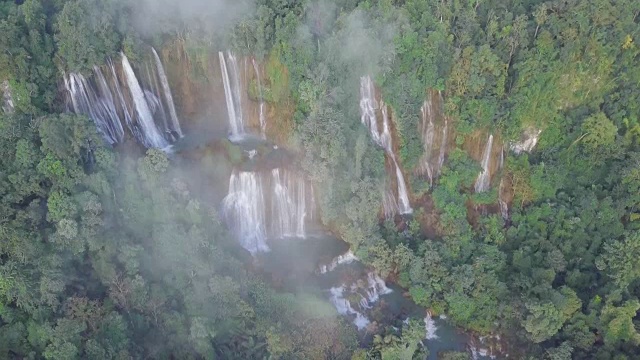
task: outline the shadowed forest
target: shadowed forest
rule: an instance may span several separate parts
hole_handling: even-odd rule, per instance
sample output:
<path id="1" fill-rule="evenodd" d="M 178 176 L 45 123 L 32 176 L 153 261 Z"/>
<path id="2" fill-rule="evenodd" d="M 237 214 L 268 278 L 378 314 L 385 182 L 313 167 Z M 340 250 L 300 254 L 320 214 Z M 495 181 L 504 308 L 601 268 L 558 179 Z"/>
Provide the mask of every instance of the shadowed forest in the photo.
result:
<path id="1" fill-rule="evenodd" d="M 299 0 L 0 0 L 0 359 L 350 359 L 354 360 L 469 359 L 638 359 L 640 353 L 640 7 L 637 0 Z"/>

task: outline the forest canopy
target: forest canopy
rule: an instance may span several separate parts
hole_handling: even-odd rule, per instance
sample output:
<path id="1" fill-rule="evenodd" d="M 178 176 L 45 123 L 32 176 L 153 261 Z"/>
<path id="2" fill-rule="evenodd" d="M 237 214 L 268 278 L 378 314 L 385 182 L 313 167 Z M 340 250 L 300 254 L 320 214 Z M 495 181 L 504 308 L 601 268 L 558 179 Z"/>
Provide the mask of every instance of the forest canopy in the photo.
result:
<path id="1" fill-rule="evenodd" d="M 143 64 L 152 45 L 165 63 L 182 123 L 197 136 L 203 119 L 226 119 L 226 108 L 216 109 L 211 88 L 223 85 L 212 73 L 221 50 L 253 61 L 258 75 L 248 82 L 245 98 L 264 103 L 271 123 L 265 134 L 295 154 L 295 162 L 314 186 L 320 224 L 344 241 L 362 262 L 401 288 L 406 298 L 473 335 L 499 337 L 512 357 L 528 359 L 635 359 L 640 343 L 640 9 L 636 0 L 431 1 L 427 0 L 258 0 L 252 1 L 0 0 L 0 359 L 128 359 L 132 358 L 237 359 L 414 359 L 427 357 L 424 325 L 411 321 L 397 327 L 381 325 L 375 334 L 362 335 L 319 294 L 289 289 L 260 270 L 252 256 L 240 247 L 219 209 L 220 195 L 202 185 L 213 183 L 227 191 L 228 170 L 242 162 L 243 152 L 228 141 L 184 156 L 135 144 L 135 134 L 113 147 L 89 115 L 76 113 L 65 95 L 65 82 L 71 73 L 92 79 L 98 68 L 124 55 L 134 64 Z M 392 121 L 389 151 L 376 145 L 361 120 L 361 83 L 369 75 Z M 383 190 L 401 180 L 389 180 L 388 172 L 394 163 L 406 181 L 413 214 L 385 218 Z M 432 108 L 439 147 L 425 148 L 427 102 Z M 450 351 L 430 355 L 442 359 L 469 358 L 465 352 Z M 491 185 L 479 192 L 478 179 L 485 171 Z"/>

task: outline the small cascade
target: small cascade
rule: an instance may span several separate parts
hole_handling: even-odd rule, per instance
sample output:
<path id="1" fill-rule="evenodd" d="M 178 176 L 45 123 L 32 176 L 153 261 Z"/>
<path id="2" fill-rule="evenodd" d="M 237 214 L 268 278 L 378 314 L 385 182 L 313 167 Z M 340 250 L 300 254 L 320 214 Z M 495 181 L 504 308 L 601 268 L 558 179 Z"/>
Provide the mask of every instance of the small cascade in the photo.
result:
<path id="1" fill-rule="evenodd" d="M 422 117 L 422 130 L 421 132 L 423 141 L 423 145 L 425 152 L 420 162 L 421 169 L 427 176 L 431 187 L 433 184 L 433 178 L 434 176 L 432 167 L 430 162 L 431 158 L 431 154 L 433 147 L 433 143 L 435 132 L 433 109 L 431 98 L 429 97 L 425 101 L 421 109 Z"/>
<path id="2" fill-rule="evenodd" d="M 240 85 L 240 77 L 236 57 L 230 52 L 227 53 L 226 58 L 224 52 L 218 52 L 219 57 L 225 94 L 225 98 L 228 112 L 230 131 L 233 138 L 241 138 L 245 133 L 242 106 L 242 101 Z"/>
<path id="3" fill-rule="evenodd" d="M 14 113 L 14 104 L 11 90 L 9 84 L 10 83 L 6 80 L 0 83 L 0 92 L 2 96 L 2 109 L 4 113 L 9 114 Z"/>
<path id="4" fill-rule="evenodd" d="M 411 207 L 404 177 L 393 151 L 392 137 L 390 130 L 389 117 L 387 113 L 387 107 L 382 101 L 379 105 L 375 97 L 375 92 L 373 82 L 369 76 L 365 76 L 361 78 L 360 90 L 361 94 L 360 104 L 361 114 L 361 122 L 367 127 L 374 142 L 383 149 L 392 162 L 395 169 L 398 196 L 397 207 L 397 211 L 401 214 L 408 214 L 413 212 Z M 378 131 L 376 112 L 378 105 L 382 114 L 382 132 Z M 392 213 L 386 207 L 392 203 L 386 197 L 382 200 L 385 204 L 385 217 Z"/>
<path id="5" fill-rule="evenodd" d="M 258 173 L 252 172 L 234 172 L 231 176 L 228 194 L 223 201 L 224 214 L 226 218 L 231 224 L 231 228 L 238 238 L 244 248 L 253 254 L 270 250 L 266 243 L 265 212 L 265 200 L 263 192 L 262 182 Z"/>
<path id="6" fill-rule="evenodd" d="M 419 130 L 422 139 L 424 152 L 419 161 L 415 173 L 420 176 L 427 178 L 431 187 L 435 179 L 439 175 L 444 164 L 447 147 L 448 135 L 448 118 L 444 116 L 443 107 L 444 102 L 441 92 L 430 91 L 427 95 L 422 107 L 421 108 L 421 120 L 419 124 Z"/>
<path id="7" fill-rule="evenodd" d="M 368 318 L 361 313 L 355 310 L 351 305 L 349 301 L 345 298 L 344 293 L 346 289 L 344 285 L 339 287 L 334 287 L 330 289 L 331 296 L 330 299 L 331 302 L 334 306 L 339 314 L 345 316 L 355 316 L 354 323 L 359 330 L 366 328 L 370 322 Z"/>
<path id="8" fill-rule="evenodd" d="M 162 91 L 169 111 L 169 115 L 171 122 L 170 126 L 171 130 L 178 134 L 179 137 L 184 137 L 181 129 L 172 95 L 168 80 L 164 68 L 160 59 L 155 49 L 152 47 L 152 51 L 156 65 L 157 71 L 162 87 Z"/>
<path id="9" fill-rule="evenodd" d="M 507 185 L 505 182 L 504 171 L 503 173 L 500 182 L 498 190 L 498 201 L 502 218 L 506 221 L 510 220 L 509 219 L 509 208 L 508 203 L 506 197 Z M 499 169 L 503 171 L 504 165 L 504 159 L 505 151 L 504 146 L 501 150 L 500 156 Z"/>
<path id="10" fill-rule="evenodd" d="M 438 173 L 439 175 L 444 164 L 445 157 L 447 145 L 448 127 L 448 120 L 445 116 L 444 123 L 444 127 L 443 127 L 441 143 L 439 154 L 438 163 Z"/>
<path id="11" fill-rule="evenodd" d="M 255 73 L 258 89 L 258 94 L 260 102 L 259 105 L 259 119 L 261 130 L 261 135 L 263 139 L 266 139 L 266 120 L 265 116 L 264 111 L 265 104 L 261 85 L 261 81 L 259 69 L 255 59 L 252 59 L 252 62 Z"/>
<path id="12" fill-rule="evenodd" d="M 323 274 L 333 271 L 339 265 L 344 264 L 348 264 L 358 260 L 358 259 L 350 249 L 344 254 L 340 255 L 333 259 L 331 263 L 327 265 L 322 265 L 319 270 L 320 273 Z"/>
<path id="13" fill-rule="evenodd" d="M 517 142 L 511 142 L 509 146 L 512 151 L 518 155 L 524 152 L 530 153 L 534 149 L 537 144 L 539 137 L 543 130 L 536 129 L 529 126 L 523 133 L 520 140 Z"/>
<path id="14" fill-rule="evenodd" d="M 234 171 L 231 175 L 228 194 L 223 201 L 223 210 L 225 217 L 231 228 L 240 241 L 243 247 L 253 254 L 269 250 L 266 243 L 267 239 L 296 238 L 304 238 L 307 234 L 306 226 L 312 216 L 314 205 L 311 191 L 304 178 L 295 172 L 277 168 L 272 170 L 269 174 L 258 172 L 242 172 Z"/>
<path id="15" fill-rule="evenodd" d="M 432 317 L 431 313 L 427 311 L 427 314 L 425 318 L 424 317 L 426 335 L 425 339 L 429 340 L 433 340 L 438 338 L 438 336 L 436 333 L 438 329 L 436 325 L 435 321 Z"/>
<path id="16" fill-rule="evenodd" d="M 382 194 L 382 200 L 383 212 L 386 219 L 392 219 L 398 212 L 398 204 L 395 196 L 389 187 L 385 185 L 385 190 Z"/>
<path id="17" fill-rule="evenodd" d="M 486 191 L 490 188 L 490 163 L 493 141 L 493 135 L 491 134 L 487 142 L 483 153 L 481 167 L 482 165 L 482 170 L 478 176 L 475 183 L 475 192 L 478 193 Z"/>
<path id="18" fill-rule="evenodd" d="M 122 63 L 124 75 L 133 101 L 133 107 L 137 116 L 139 129 L 142 136 L 139 140 L 147 147 L 151 147 L 163 149 L 170 145 L 157 128 L 147 102 L 144 92 L 139 83 L 126 55 L 122 52 Z"/>
<path id="19" fill-rule="evenodd" d="M 339 314 L 347 316 L 355 316 L 354 323 L 360 331 L 370 323 L 364 312 L 371 309 L 376 302 L 378 302 L 381 296 L 393 292 L 386 285 L 383 279 L 373 272 L 368 272 L 366 280 L 359 280 L 348 286 L 345 284 L 339 287 L 334 287 L 330 289 L 331 296 L 330 300 L 336 308 Z M 356 310 L 349 300 L 356 297 L 359 299 L 356 305 L 360 311 Z"/>

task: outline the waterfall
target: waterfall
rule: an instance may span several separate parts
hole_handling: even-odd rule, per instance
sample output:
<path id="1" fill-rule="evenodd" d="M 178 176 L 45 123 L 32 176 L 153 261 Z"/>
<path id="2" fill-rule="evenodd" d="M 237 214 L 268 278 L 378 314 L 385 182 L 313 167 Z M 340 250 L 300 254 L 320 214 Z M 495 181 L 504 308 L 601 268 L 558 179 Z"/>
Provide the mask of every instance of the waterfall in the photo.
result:
<path id="1" fill-rule="evenodd" d="M 397 209 L 400 214 L 407 214 L 413 211 L 411 207 L 404 177 L 395 157 L 393 150 L 392 137 L 390 131 L 389 117 L 387 113 L 387 106 L 383 103 L 379 104 L 382 113 L 383 127 L 382 132 L 378 131 L 377 119 L 375 111 L 378 106 L 375 96 L 375 92 L 373 82 L 369 76 L 363 76 L 361 79 L 360 89 L 361 95 L 360 103 L 361 115 L 361 121 L 368 129 L 374 142 L 379 146 L 383 148 L 391 160 L 395 168 L 398 196 Z M 386 198 L 382 203 L 388 203 Z M 384 213 L 388 213 L 387 208 Z"/>
<path id="2" fill-rule="evenodd" d="M 431 99 L 429 96 L 425 101 L 421 109 L 422 115 L 422 133 L 423 145 L 425 152 L 422 158 L 421 165 L 423 171 L 426 172 L 430 185 L 433 185 L 433 171 L 430 163 L 431 159 L 431 152 L 432 152 L 435 129 L 433 121 L 433 109 Z"/>
<path id="3" fill-rule="evenodd" d="M 334 287 L 330 289 L 331 296 L 330 300 L 335 307 L 339 314 L 347 316 L 355 316 L 354 323 L 359 330 L 365 328 L 370 322 L 363 312 L 371 309 L 373 304 L 377 302 L 381 296 L 393 292 L 386 285 L 383 279 L 373 272 L 367 274 L 366 282 L 362 281 L 355 282 L 348 287 L 345 283 L 339 287 Z M 360 299 L 357 305 L 362 312 L 356 311 L 348 299 L 353 299 L 356 295 Z M 345 291 L 348 294 L 345 296 Z"/>
<path id="4" fill-rule="evenodd" d="M 394 165 L 396 174 L 396 179 L 398 190 L 398 209 L 400 214 L 408 214 L 413 212 L 412 208 L 411 208 L 405 181 L 403 174 L 394 154 L 392 144 L 392 140 L 389 128 L 389 117 L 387 113 L 387 108 L 382 102 L 381 107 L 382 107 L 383 125 L 383 131 L 380 137 L 382 145 L 391 159 Z"/>
<path id="5" fill-rule="evenodd" d="M 245 134 L 244 123 L 242 111 L 242 106 L 240 84 L 237 62 L 235 56 L 230 52 L 228 52 L 226 58 L 223 52 L 219 52 L 219 56 L 223 82 L 225 93 L 225 97 L 228 113 L 231 136 L 235 138 L 240 138 Z"/>
<path id="6" fill-rule="evenodd" d="M 385 185 L 386 190 L 382 194 L 382 198 L 383 212 L 386 219 L 392 219 L 398 211 L 398 204 L 396 198 L 391 190 Z"/>
<path id="7" fill-rule="evenodd" d="M 435 321 L 432 317 L 431 313 L 427 312 L 427 314 L 425 318 L 424 317 L 426 335 L 425 339 L 429 340 L 433 340 L 438 338 L 438 335 L 436 334 L 437 330 L 437 325 L 436 327 Z"/>
<path id="8" fill-rule="evenodd" d="M 2 100 L 2 109 L 5 114 L 10 114 L 14 112 L 14 104 L 11 90 L 9 84 L 10 83 L 6 80 L 0 83 L 0 93 Z"/>
<path id="9" fill-rule="evenodd" d="M 131 66 L 126 55 L 122 52 L 122 65 L 126 81 L 132 97 L 134 107 L 137 117 L 140 133 L 143 137 L 139 140 L 147 147 L 151 147 L 163 149 L 167 148 L 169 144 L 164 138 L 156 126 L 153 117 L 146 100 L 144 92 L 141 87 Z"/>
<path id="10" fill-rule="evenodd" d="M 76 114 L 83 114 L 89 116 L 95 123 L 99 131 L 108 143 L 113 144 L 120 142 L 124 136 L 124 131 L 112 97 L 105 79 L 100 69 L 96 67 L 94 70 L 98 87 L 98 91 L 95 90 L 82 74 L 76 73 L 70 73 L 65 78 L 65 86 L 70 96 L 73 110 Z"/>
<path id="11" fill-rule="evenodd" d="M 490 188 L 490 163 L 491 155 L 493 140 L 493 135 L 490 135 L 485 147 L 483 154 L 481 166 L 482 166 L 482 170 L 478 176 L 475 185 L 475 192 L 478 193 L 486 191 Z"/>
<path id="12" fill-rule="evenodd" d="M 310 188 L 303 177 L 292 171 L 277 168 L 272 170 L 269 175 L 258 172 L 242 172 L 234 171 L 231 175 L 228 194 L 223 201 L 223 211 L 227 221 L 243 247 L 253 254 L 269 250 L 266 243 L 267 239 L 296 238 L 303 238 L 307 236 L 306 225 L 312 214 L 314 204 L 311 196 Z"/>
<path id="13" fill-rule="evenodd" d="M 272 226 L 271 230 L 274 237 L 305 237 L 305 225 L 307 214 L 306 204 L 307 200 L 305 185 L 304 180 L 299 176 L 294 176 L 288 172 L 281 174 L 278 168 L 272 170 L 273 193 L 272 210 Z"/>
<path id="14" fill-rule="evenodd" d="M 357 261 L 358 259 L 350 249 L 344 254 L 340 255 L 333 259 L 331 263 L 327 265 L 322 265 L 320 268 L 320 273 L 323 274 L 332 271 L 339 265 L 344 264 L 348 264 L 354 261 Z"/>
<path id="15" fill-rule="evenodd" d="M 345 316 L 351 315 L 355 315 L 354 323 L 359 330 L 366 328 L 370 322 L 363 314 L 357 311 L 353 308 L 348 300 L 344 296 L 345 287 L 344 285 L 340 287 L 334 287 L 330 289 L 331 296 L 330 300 L 336 309 L 339 314 Z"/>
<path id="16" fill-rule="evenodd" d="M 441 171 L 442 167 L 444 163 L 445 155 L 447 146 L 448 126 L 448 120 L 445 116 L 441 144 L 439 153 L 438 164 L 438 175 Z"/>
<path id="17" fill-rule="evenodd" d="M 232 229 L 238 238 L 244 248 L 253 254 L 263 251 L 269 251 L 266 241 L 265 216 L 265 201 L 263 191 L 262 183 L 258 173 L 252 172 L 234 172 L 231 176 L 228 194 L 223 201 L 224 215 L 231 224 Z"/>
<path id="18" fill-rule="evenodd" d="M 504 198 L 504 192 L 506 186 L 504 182 L 504 173 L 503 171 L 498 190 L 498 201 L 502 217 L 505 221 L 509 221 L 509 210 L 507 201 Z M 499 168 L 501 171 L 504 166 L 504 159 L 505 149 L 503 145 L 500 155 Z"/>
<path id="19" fill-rule="evenodd" d="M 179 137 L 184 137 L 181 129 L 172 95 L 168 80 L 164 68 L 160 59 L 155 49 L 152 47 L 152 52 L 155 60 L 156 66 L 166 103 L 169 110 L 169 114 L 171 122 L 171 129 L 179 135 Z"/>
<path id="20" fill-rule="evenodd" d="M 258 89 L 258 94 L 260 102 L 259 105 L 259 118 L 261 129 L 261 134 L 264 140 L 266 138 L 266 120 L 264 112 L 264 107 L 265 105 L 262 91 L 260 75 L 259 69 L 255 59 L 252 59 L 252 62 L 255 73 Z"/>

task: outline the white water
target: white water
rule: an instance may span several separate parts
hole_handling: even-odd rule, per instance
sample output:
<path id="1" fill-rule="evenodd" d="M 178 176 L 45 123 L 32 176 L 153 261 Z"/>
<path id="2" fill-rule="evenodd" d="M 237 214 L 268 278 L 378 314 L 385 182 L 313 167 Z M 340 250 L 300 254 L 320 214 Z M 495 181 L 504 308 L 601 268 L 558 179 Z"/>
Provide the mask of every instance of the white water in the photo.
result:
<path id="1" fill-rule="evenodd" d="M 146 65 L 144 69 L 146 83 L 139 81 L 131 65 L 126 56 L 122 53 L 122 77 L 118 76 L 114 63 L 109 59 L 104 67 L 94 66 L 92 78 L 88 79 L 81 74 L 75 73 L 70 73 L 64 77 L 64 82 L 70 104 L 68 109 L 78 114 L 84 114 L 90 117 L 107 142 L 113 145 L 122 142 L 124 138 L 124 126 L 128 127 L 135 139 L 146 147 L 154 147 L 169 150 L 169 142 L 172 138 L 171 131 L 182 134 L 171 95 L 167 79 L 161 64 L 156 62 L 156 66 Z M 171 126 L 167 125 L 167 118 L 164 102 L 171 112 Z M 161 89 L 158 83 L 158 77 L 163 84 Z M 161 123 L 161 130 L 156 124 L 156 120 Z"/>
<path id="2" fill-rule="evenodd" d="M 530 152 L 534 149 L 537 144 L 540 135 L 542 131 L 537 129 L 531 128 L 527 128 L 522 135 L 521 140 L 517 142 L 511 142 L 509 148 L 516 154 L 520 154 L 523 152 Z"/>
<path id="3" fill-rule="evenodd" d="M 9 84 L 10 83 L 6 80 L 0 83 L 0 90 L 2 97 L 2 109 L 4 113 L 9 114 L 14 113 L 14 104 L 11 90 Z"/>
<path id="4" fill-rule="evenodd" d="M 278 239 L 291 237 L 298 238 L 307 237 L 306 225 L 312 214 L 315 205 L 307 184 L 304 178 L 296 173 L 288 170 L 275 168 L 268 174 L 257 172 L 242 172 L 234 171 L 231 175 L 228 194 L 223 201 L 223 212 L 234 233 L 239 240 L 242 246 L 253 254 L 264 251 L 268 251 L 267 239 Z"/>
<path id="5" fill-rule="evenodd" d="M 426 335 L 425 339 L 429 340 L 433 340 L 438 338 L 437 331 L 438 330 L 435 321 L 430 313 L 427 313 L 426 317 L 424 318 Z"/>
<path id="6" fill-rule="evenodd" d="M 382 203 L 385 219 L 392 219 L 398 212 L 398 204 L 396 198 L 391 189 L 387 186 L 385 186 L 386 190 L 382 192 Z"/>
<path id="7" fill-rule="evenodd" d="M 375 111 L 379 107 L 375 98 L 375 94 L 373 82 L 369 76 L 363 76 L 361 79 L 360 89 L 361 95 L 360 103 L 361 115 L 361 121 L 368 129 L 372 138 L 376 144 L 384 149 L 386 153 L 391 159 L 395 168 L 395 172 L 398 191 L 397 211 L 401 214 L 407 214 L 413 211 L 411 207 L 404 177 L 395 157 L 390 130 L 389 117 L 387 113 L 387 106 L 383 103 L 379 104 L 382 113 L 383 127 L 382 132 L 378 131 L 377 119 Z M 382 201 L 388 205 L 391 203 L 386 198 Z M 390 213 L 389 209 L 385 208 L 385 216 Z"/>
<path id="8" fill-rule="evenodd" d="M 167 148 L 169 144 L 162 135 L 156 126 L 143 91 L 130 64 L 126 55 L 122 52 L 122 63 L 124 75 L 132 98 L 135 111 L 137 115 L 137 121 L 142 137 L 140 140 L 146 147 L 151 147 L 163 149 Z"/>
<path id="9" fill-rule="evenodd" d="M 350 249 L 344 254 L 340 255 L 333 259 L 331 263 L 327 265 L 322 265 L 320 268 L 320 273 L 323 274 L 332 271 L 339 265 L 344 264 L 348 264 L 358 260 L 358 259 Z"/>
<path id="10" fill-rule="evenodd" d="M 359 330 L 366 328 L 370 322 L 363 314 L 355 310 L 344 296 L 345 286 L 343 286 L 330 288 L 331 295 L 330 300 L 336 309 L 339 314 L 345 316 L 350 316 L 355 315 L 354 323 Z"/>
<path id="11" fill-rule="evenodd" d="M 339 287 L 334 287 L 330 289 L 331 296 L 330 300 L 335 307 L 339 314 L 347 316 L 355 316 L 354 323 L 360 331 L 370 323 L 364 312 L 372 308 L 373 304 L 377 302 L 381 296 L 393 292 L 386 285 L 383 279 L 373 272 L 368 272 L 366 281 L 357 281 L 348 287 L 344 284 Z M 350 295 L 357 295 L 360 299 L 357 305 L 360 311 L 354 309 L 353 305 L 346 299 Z M 347 291 L 347 296 L 344 295 Z"/>
<path id="12" fill-rule="evenodd" d="M 260 252 L 270 251 L 266 243 L 265 212 L 265 201 L 262 184 L 258 173 L 252 172 L 235 172 L 231 175 L 228 194 L 223 201 L 224 215 L 231 224 L 232 229 L 235 234 L 244 248 L 253 254 Z"/>
<path id="13" fill-rule="evenodd" d="M 264 112 L 264 100 L 262 91 L 260 74 L 258 66 L 254 58 L 252 62 L 255 73 L 258 89 L 258 94 L 260 102 L 259 105 L 259 118 L 261 129 L 261 134 L 263 139 L 266 139 L 266 120 Z"/>
<path id="14" fill-rule="evenodd" d="M 431 187 L 433 184 L 433 171 L 430 163 L 431 159 L 431 154 L 433 147 L 433 143 L 435 132 L 435 127 L 433 121 L 433 108 L 430 96 L 425 101 L 421 109 L 422 115 L 422 134 L 424 153 L 421 161 L 421 165 L 423 172 L 426 172 Z"/>
<path id="15" fill-rule="evenodd" d="M 307 207 L 306 209 L 307 198 L 305 182 L 301 177 L 286 171 L 281 174 L 280 169 L 272 169 L 273 198 L 272 203 L 272 233 L 274 237 L 306 237 L 305 226 L 307 215 Z"/>
<path id="16" fill-rule="evenodd" d="M 164 96 L 169 110 L 169 114 L 171 121 L 171 129 L 177 133 L 180 137 L 184 137 L 181 129 L 172 95 L 168 80 L 164 68 L 160 59 L 155 49 L 153 47 L 152 50 L 154 57 Z"/>
<path id="17" fill-rule="evenodd" d="M 70 73 L 65 79 L 65 86 L 70 95 L 73 111 L 77 114 L 84 114 L 93 119 L 99 131 L 108 143 L 113 144 L 123 141 L 124 131 L 116 110 L 114 102 L 101 70 L 97 66 L 94 70 L 98 87 L 98 91 L 92 87 L 82 74 L 76 73 Z"/>
<path id="18" fill-rule="evenodd" d="M 448 120 L 445 116 L 441 143 L 438 161 L 438 174 L 440 173 L 444 164 L 445 157 L 447 145 L 448 127 Z"/>
<path id="19" fill-rule="evenodd" d="M 483 154 L 481 166 L 482 166 L 482 170 L 478 176 L 476 180 L 475 187 L 475 192 L 478 193 L 486 191 L 490 188 L 490 162 L 493 140 L 493 135 L 490 135 L 485 147 Z"/>
<path id="20" fill-rule="evenodd" d="M 245 133 L 241 103 L 241 96 L 238 69 L 236 59 L 231 52 L 228 52 L 226 58 L 224 52 L 218 52 L 219 57 L 225 95 L 226 104 L 228 112 L 229 125 L 232 138 L 241 138 Z"/>

